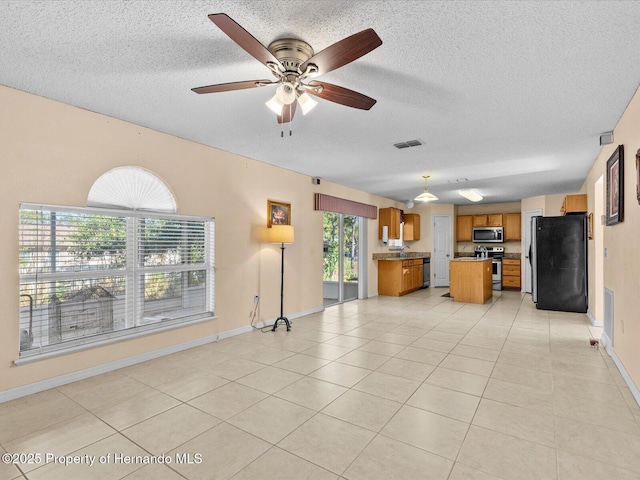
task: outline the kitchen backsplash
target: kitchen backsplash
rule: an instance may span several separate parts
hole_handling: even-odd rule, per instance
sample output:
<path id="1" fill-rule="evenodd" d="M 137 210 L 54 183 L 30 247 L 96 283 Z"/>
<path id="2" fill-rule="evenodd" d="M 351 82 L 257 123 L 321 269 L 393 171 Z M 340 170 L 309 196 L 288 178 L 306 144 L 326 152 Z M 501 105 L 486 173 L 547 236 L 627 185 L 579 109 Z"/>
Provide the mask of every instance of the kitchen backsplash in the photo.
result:
<path id="1" fill-rule="evenodd" d="M 488 243 L 487 245 L 504 247 L 506 253 L 521 253 L 522 245 L 521 247 L 521 242 L 511 241 L 510 242 L 498 243 Z M 465 242 L 457 242 L 456 251 L 462 253 L 473 253 L 476 246 L 481 245 L 481 243 Z"/>

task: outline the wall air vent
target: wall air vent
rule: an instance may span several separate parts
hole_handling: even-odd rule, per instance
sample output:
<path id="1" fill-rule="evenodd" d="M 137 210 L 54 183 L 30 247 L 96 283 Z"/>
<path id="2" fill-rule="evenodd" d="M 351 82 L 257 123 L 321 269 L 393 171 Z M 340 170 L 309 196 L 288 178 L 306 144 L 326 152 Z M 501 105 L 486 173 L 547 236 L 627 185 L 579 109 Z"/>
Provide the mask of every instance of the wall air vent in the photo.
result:
<path id="1" fill-rule="evenodd" d="M 422 145 L 422 142 L 418 140 L 409 140 L 411 141 L 407 141 L 394 144 L 395 147 L 399 149 L 409 148 L 410 147 L 414 147 Z"/>
<path id="2" fill-rule="evenodd" d="M 600 135 L 600 145 L 602 146 L 607 145 L 613 143 L 614 139 L 613 138 L 613 132 L 607 132 Z"/>

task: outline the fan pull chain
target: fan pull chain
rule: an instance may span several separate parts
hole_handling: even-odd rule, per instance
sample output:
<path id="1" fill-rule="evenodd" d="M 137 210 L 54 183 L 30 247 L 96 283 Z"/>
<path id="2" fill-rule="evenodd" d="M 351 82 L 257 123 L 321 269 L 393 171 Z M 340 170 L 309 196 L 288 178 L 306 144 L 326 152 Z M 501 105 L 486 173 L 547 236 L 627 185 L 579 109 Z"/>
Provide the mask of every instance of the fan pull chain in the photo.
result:
<path id="1" fill-rule="evenodd" d="M 289 126 L 289 135 L 291 138 L 292 134 L 292 130 L 291 125 L 292 121 L 291 114 L 291 104 L 285 106 L 282 108 L 289 108 L 289 122 L 288 120 Z M 281 138 L 284 138 L 284 129 L 282 129 L 281 132 Z"/>

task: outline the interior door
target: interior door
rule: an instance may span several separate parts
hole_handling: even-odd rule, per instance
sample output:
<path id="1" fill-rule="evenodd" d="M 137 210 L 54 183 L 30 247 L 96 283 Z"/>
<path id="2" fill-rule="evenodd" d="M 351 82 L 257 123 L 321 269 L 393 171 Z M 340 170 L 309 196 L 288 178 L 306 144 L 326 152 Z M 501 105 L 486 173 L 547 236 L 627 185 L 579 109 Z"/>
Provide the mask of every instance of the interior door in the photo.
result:
<path id="1" fill-rule="evenodd" d="M 452 239 L 452 220 L 451 215 L 433 215 L 434 222 L 433 239 L 433 254 L 431 262 L 433 274 L 433 287 L 449 287 L 449 261 L 451 257 Z"/>
<path id="2" fill-rule="evenodd" d="M 524 274 L 523 291 L 527 293 L 532 293 L 532 270 L 529 256 L 531 243 L 531 218 L 535 216 L 542 216 L 542 209 L 536 209 L 538 210 L 525 211 L 523 217 L 523 224 L 522 229 L 524 233 L 523 237 L 524 241 L 524 245 L 523 258 L 521 263 L 523 267 Z"/>

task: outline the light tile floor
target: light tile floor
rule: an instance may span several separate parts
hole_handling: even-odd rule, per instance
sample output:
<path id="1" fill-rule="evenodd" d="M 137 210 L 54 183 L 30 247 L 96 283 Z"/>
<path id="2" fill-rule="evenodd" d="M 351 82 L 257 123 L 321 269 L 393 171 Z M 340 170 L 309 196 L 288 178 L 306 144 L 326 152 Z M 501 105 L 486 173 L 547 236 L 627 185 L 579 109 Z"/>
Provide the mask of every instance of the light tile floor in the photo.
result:
<path id="1" fill-rule="evenodd" d="M 380 297 L 329 307 L 324 312 L 294 320 L 292 331 L 253 332 L 60 387 L 0 405 L 0 450 L 40 455 L 40 463 L 0 464 L 1 479 L 269 479 L 308 479 L 553 480 L 640 479 L 640 409 L 606 351 L 590 348 L 589 337 L 600 337 L 599 329 L 591 327 L 585 315 L 535 310 L 529 295 L 506 291 L 496 293 L 490 303 L 481 306 L 454 302 L 441 296 L 447 290 L 429 289 L 398 298 Z M 84 463 L 64 466 L 44 456 L 49 453 L 59 461 L 69 455 Z M 85 463 L 94 455 L 94 466 Z"/>

